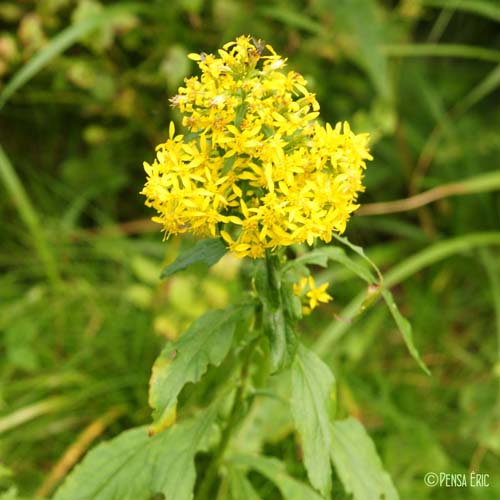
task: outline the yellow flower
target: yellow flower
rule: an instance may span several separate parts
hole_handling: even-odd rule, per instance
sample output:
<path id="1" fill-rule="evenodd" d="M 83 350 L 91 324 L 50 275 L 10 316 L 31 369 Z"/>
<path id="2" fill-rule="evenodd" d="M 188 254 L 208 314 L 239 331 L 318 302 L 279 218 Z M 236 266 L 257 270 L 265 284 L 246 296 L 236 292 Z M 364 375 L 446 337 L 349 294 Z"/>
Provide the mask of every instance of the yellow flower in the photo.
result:
<path id="1" fill-rule="evenodd" d="M 286 60 L 277 55 L 273 48 L 254 41 L 251 37 L 241 36 L 218 51 L 218 55 L 192 54 L 188 57 L 198 62 L 202 76 L 188 78 L 170 102 L 183 114 L 182 125 L 187 129 L 186 134 L 176 134 L 174 124 L 170 124 L 168 140 L 157 147 L 157 156 L 151 164 L 145 163 L 147 181 L 142 192 L 147 198 L 146 204 L 157 210 L 158 216 L 153 219 L 163 225 L 166 236 L 188 232 L 207 237 L 221 237 L 239 257 L 261 258 L 266 250 L 302 242 L 313 243 L 316 237 L 329 243 L 333 232 L 342 233 L 352 212 L 357 209 L 357 194 L 363 190 L 362 180 L 365 161 L 370 159 L 367 134 L 354 135 L 347 123 L 323 126 L 318 122 L 319 105 L 314 95 L 307 90 L 307 82 L 299 73 L 285 70 Z M 323 290 L 309 297 L 311 301 L 321 302 Z"/>
<path id="2" fill-rule="evenodd" d="M 303 306 L 303 314 L 309 314 L 321 303 L 327 303 L 333 299 L 327 292 L 328 282 L 318 287 L 317 288 L 313 277 L 311 276 L 301 278 L 298 284 L 293 284 L 293 290 L 294 294 L 302 298 L 308 305 Z M 303 293 L 307 288 L 307 293 Z"/>

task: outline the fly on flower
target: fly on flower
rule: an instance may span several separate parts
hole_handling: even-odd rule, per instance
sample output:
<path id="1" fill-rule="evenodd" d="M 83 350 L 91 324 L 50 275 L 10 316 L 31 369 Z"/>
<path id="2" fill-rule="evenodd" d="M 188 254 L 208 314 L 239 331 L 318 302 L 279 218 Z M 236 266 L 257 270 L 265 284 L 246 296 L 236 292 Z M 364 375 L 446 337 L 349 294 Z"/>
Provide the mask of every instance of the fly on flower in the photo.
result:
<path id="1" fill-rule="evenodd" d="M 333 125 L 319 123 L 319 105 L 314 94 L 307 89 L 307 82 L 298 72 L 285 70 L 285 60 L 271 46 L 249 36 L 241 36 L 218 51 L 218 55 L 206 54 L 189 54 L 201 69 L 201 76 L 188 78 L 169 102 L 182 113 L 182 126 L 187 133 L 176 133 L 172 124 L 168 140 L 157 147 L 156 157 L 151 164 L 145 163 L 147 182 L 142 192 L 147 198 L 146 204 L 159 212 L 154 220 L 162 224 L 166 236 L 189 232 L 205 237 L 221 237 L 232 251 L 240 257 L 262 258 L 266 251 L 302 242 L 313 243 L 316 237 L 328 243 L 334 233 L 342 233 L 352 212 L 356 211 L 358 193 L 363 190 L 362 180 L 366 160 L 370 160 L 367 134 L 354 134 L 346 122 Z M 263 55 L 266 48 L 269 55 Z"/>
<path id="2" fill-rule="evenodd" d="M 262 56 L 266 48 L 266 42 L 260 39 L 256 39 L 255 37 L 252 37 L 252 41 L 254 45 L 256 50 L 260 56 Z"/>

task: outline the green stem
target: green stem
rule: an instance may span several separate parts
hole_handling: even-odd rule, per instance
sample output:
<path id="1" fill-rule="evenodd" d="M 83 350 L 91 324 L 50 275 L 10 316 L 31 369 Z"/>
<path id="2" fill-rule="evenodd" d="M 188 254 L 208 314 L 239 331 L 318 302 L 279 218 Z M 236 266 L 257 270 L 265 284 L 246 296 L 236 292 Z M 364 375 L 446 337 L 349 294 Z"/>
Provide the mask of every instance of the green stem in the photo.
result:
<path id="1" fill-rule="evenodd" d="M 252 356 L 255 348 L 260 338 L 256 337 L 247 347 L 242 364 L 238 385 L 229 416 L 226 425 L 222 431 L 221 439 L 217 448 L 214 453 L 214 457 L 207 470 L 199 488 L 197 498 L 202 499 L 212 499 L 211 492 L 218 475 L 220 465 L 231 437 L 235 429 L 241 420 L 242 416 L 242 409 L 245 403 L 245 396 L 246 388 Z"/>
<path id="2" fill-rule="evenodd" d="M 61 281 L 60 275 L 54 257 L 50 251 L 44 234 L 41 228 L 42 226 L 30 200 L 16 172 L 9 159 L 0 144 L 0 177 L 5 185 L 8 192 L 15 202 L 16 207 L 19 214 L 31 234 L 36 251 L 44 266 L 47 277 L 51 283 L 56 287 L 60 285 Z"/>

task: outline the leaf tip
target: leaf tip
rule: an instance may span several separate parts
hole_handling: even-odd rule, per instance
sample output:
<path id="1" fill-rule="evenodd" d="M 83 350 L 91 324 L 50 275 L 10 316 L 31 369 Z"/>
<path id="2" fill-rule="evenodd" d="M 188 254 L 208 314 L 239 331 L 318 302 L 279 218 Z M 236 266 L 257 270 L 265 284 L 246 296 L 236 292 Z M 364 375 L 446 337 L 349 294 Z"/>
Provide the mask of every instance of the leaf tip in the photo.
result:
<path id="1" fill-rule="evenodd" d="M 148 434 L 150 437 L 155 435 L 172 426 L 176 423 L 176 415 L 177 417 L 176 404 L 174 407 L 168 410 L 158 419 L 155 418 L 153 423 L 149 426 L 148 430 Z"/>

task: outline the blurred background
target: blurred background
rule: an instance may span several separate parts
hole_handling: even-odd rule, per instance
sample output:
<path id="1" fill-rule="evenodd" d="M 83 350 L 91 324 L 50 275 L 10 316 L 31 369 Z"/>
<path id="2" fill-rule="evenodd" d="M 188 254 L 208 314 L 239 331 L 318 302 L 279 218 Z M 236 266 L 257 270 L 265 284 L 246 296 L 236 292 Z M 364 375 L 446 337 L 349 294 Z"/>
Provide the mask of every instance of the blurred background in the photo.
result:
<path id="1" fill-rule="evenodd" d="M 96 0 L 2 0 L 0 6 L 0 496 L 16 484 L 22 497 L 48 496 L 76 459 L 100 440 L 149 421 L 147 386 L 153 361 L 166 340 L 173 339 L 202 311 L 234 302 L 247 285 L 241 274 L 241 262 L 230 256 L 210 270 L 187 271 L 160 283 L 159 270 L 192 242 L 185 238 L 165 241 L 139 194 L 145 179 L 142 162 L 153 158 L 154 146 L 166 138 L 169 120 L 178 118 L 168 104 L 184 77 L 197 72 L 188 52 L 211 52 L 243 33 L 270 43 L 292 68 L 304 74 L 321 105 L 322 119 L 332 123 L 348 119 L 355 132 L 371 132 L 374 161 L 368 166 L 361 210 L 352 219 L 346 235 L 381 267 L 401 309 L 413 325 L 415 341 L 433 376 L 426 376 L 409 355 L 384 305 L 377 303 L 358 315 L 348 304 L 364 287 L 348 271 L 334 266 L 319 273 L 319 281 L 329 280 L 334 301 L 301 324 L 301 333 L 333 368 L 338 380 L 341 415 L 354 415 L 366 425 L 403 499 L 500 499 L 500 198 L 496 190 L 500 188 L 500 2 L 493 0 L 289 0 L 259 1 L 215 0 L 158 0 L 147 2 L 100 2 Z M 490 488 L 427 488 L 422 479 L 426 471 L 464 472 L 472 470 L 490 474 Z M 291 435 L 269 445 L 267 453 L 295 460 L 294 440 Z M 425 197 L 409 198 L 432 189 Z M 338 488 L 335 498 L 346 498 Z"/>

